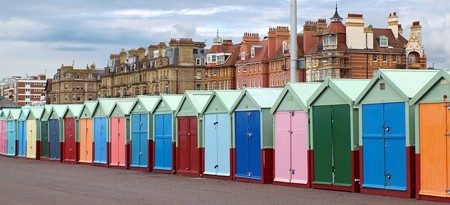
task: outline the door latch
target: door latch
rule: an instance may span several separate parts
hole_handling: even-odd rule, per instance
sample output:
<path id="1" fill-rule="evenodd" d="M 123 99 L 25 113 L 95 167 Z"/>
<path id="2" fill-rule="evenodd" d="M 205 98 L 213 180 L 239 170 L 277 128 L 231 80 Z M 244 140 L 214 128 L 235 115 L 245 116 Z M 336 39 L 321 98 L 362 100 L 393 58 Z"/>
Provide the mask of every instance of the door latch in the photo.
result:
<path id="1" fill-rule="evenodd" d="M 388 173 L 386 173 L 385 176 L 387 179 L 391 179 L 391 175 Z"/>
<path id="2" fill-rule="evenodd" d="M 289 169 L 290 172 L 293 176 L 295 173 L 295 169 Z"/>
<path id="3" fill-rule="evenodd" d="M 252 137 L 252 133 L 247 133 L 247 134 L 249 138 Z"/>
<path id="4" fill-rule="evenodd" d="M 248 177 L 251 177 L 252 173 L 253 172 L 247 172 Z"/>

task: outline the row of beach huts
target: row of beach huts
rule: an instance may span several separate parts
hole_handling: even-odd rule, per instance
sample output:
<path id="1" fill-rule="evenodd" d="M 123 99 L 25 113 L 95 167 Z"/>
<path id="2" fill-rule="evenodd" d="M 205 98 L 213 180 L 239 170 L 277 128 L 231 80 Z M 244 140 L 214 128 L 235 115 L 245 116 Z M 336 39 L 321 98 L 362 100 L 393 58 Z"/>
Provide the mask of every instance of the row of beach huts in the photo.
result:
<path id="1" fill-rule="evenodd" d="M 450 73 L 446 71 L 426 70 L 379 70 L 371 80 L 328 79 L 321 83 L 292 83 L 283 88 L 249 88 L 242 90 L 186 91 L 184 95 L 141 96 L 135 98 L 113 99 L 101 99 L 73 105 L 51 105 L 4 109 L 0 110 L 0 154 L 11 157 L 85 164 L 182 175 L 261 183 L 271 183 L 283 185 L 355 192 L 442 201 L 450 202 L 450 101 Z"/>

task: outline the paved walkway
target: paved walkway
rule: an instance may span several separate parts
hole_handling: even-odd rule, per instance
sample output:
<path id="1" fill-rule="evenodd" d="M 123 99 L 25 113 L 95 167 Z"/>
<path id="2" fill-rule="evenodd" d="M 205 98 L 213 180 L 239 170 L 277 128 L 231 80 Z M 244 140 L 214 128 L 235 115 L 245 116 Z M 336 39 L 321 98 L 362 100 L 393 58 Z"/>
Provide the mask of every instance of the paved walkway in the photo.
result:
<path id="1" fill-rule="evenodd" d="M 306 204 L 310 205 L 319 204 L 359 204 L 363 205 L 368 204 L 403 204 L 407 205 L 418 204 L 433 204 L 430 202 L 418 201 L 414 199 L 405 199 L 330 191 L 244 183 L 207 179 L 202 179 L 160 174 L 146 173 L 124 170 L 82 165 L 62 164 L 58 162 L 40 161 L 0 157 L 0 204 L 196 204 L 275 204 Z"/>

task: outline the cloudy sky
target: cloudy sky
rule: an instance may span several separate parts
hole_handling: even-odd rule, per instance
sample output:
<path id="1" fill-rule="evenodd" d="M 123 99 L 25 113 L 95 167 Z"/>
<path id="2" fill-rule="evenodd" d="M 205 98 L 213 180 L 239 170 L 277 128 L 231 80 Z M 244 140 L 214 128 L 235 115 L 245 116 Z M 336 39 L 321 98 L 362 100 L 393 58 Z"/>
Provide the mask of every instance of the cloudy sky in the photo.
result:
<path id="1" fill-rule="evenodd" d="M 125 1 L 113 0 L 104 1 L 100 0 L 0 0 L 0 78 L 11 75 L 17 75 L 45 73 L 52 75 L 61 64 L 71 64 L 75 61 L 75 67 L 82 67 L 94 63 L 101 68 L 105 67 L 109 54 L 119 52 L 121 48 L 127 49 L 150 45 L 176 37 L 190 37 L 198 41 L 205 41 L 210 44 L 218 28 L 222 37 L 238 42 L 244 32 L 258 32 L 262 36 L 266 34 L 269 27 L 289 24 L 289 0 L 129 0 Z M 397 11 L 406 35 L 413 21 L 420 20 L 423 27 L 423 38 L 429 65 L 435 62 L 435 67 L 450 67 L 450 44 L 450 0 L 368 0 L 364 1 L 346 0 L 338 0 L 339 14 L 344 18 L 349 13 L 360 13 L 364 15 L 365 23 L 380 27 L 386 27 L 389 12 Z M 332 17 L 336 0 L 298 0 L 298 20 L 300 32 L 304 21 Z"/>

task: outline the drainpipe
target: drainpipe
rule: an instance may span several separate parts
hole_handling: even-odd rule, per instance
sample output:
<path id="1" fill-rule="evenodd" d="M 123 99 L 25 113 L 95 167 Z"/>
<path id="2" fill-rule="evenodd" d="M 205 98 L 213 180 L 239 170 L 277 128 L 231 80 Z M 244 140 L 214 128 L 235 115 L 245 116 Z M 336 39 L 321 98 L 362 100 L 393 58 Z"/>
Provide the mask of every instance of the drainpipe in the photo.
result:
<path id="1" fill-rule="evenodd" d="M 290 67 L 290 82 L 293 83 L 298 81 L 296 73 L 297 69 L 297 53 L 298 49 L 297 40 L 297 0 L 291 0 L 290 7 L 290 58 L 291 62 Z"/>

